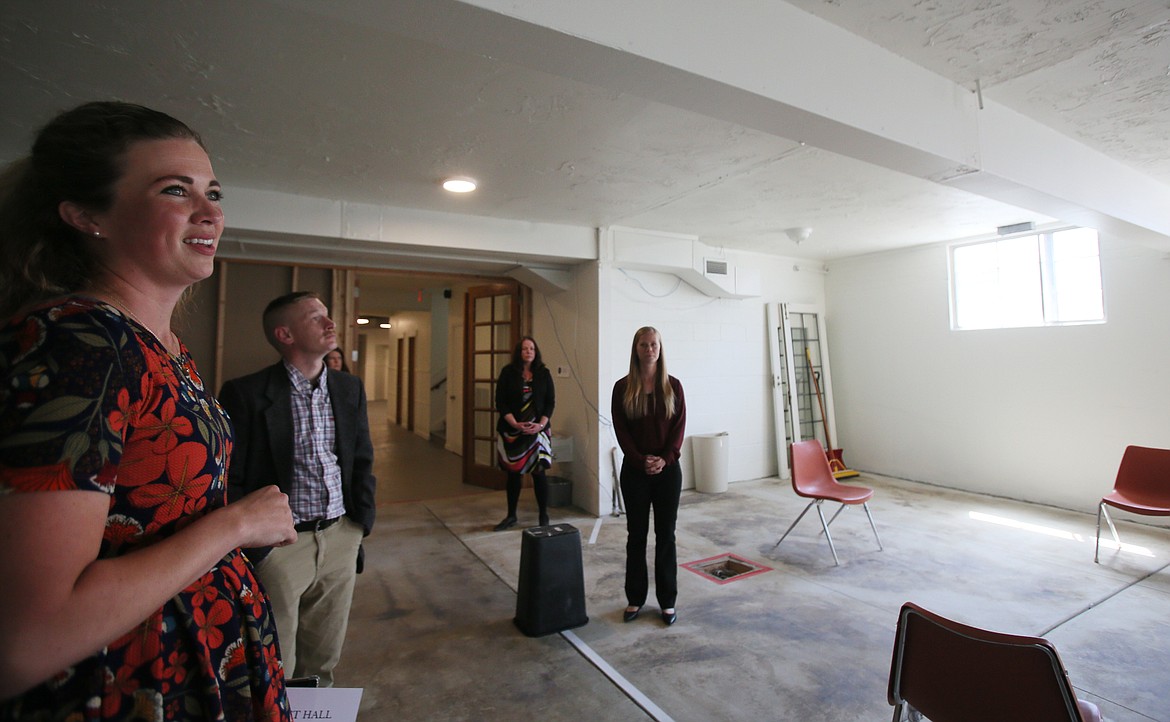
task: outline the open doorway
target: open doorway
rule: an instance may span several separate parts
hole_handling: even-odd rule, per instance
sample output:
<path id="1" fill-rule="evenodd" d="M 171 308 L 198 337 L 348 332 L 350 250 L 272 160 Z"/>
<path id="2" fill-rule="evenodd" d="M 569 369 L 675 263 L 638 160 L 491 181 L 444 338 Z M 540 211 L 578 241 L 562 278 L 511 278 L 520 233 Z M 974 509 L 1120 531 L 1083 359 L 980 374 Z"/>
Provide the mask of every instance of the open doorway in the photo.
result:
<path id="1" fill-rule="evenodd" d="M 356 275 L 355 312 L 351 332 L 357 347 L 351 357 L 354 372 L 364 379 L 370 403 L 386 403 L 388 421 L 414 433 L 424 440 L 446 446 L 450 379 L 449 369 L 451 302 L 456 296 L 456 289 L 469 282 L 459 277 L 360 270 Z"/>
<path id="2" fill-rule="evenodd" d="M 510 354 L 512 346 L 530 323 L 530 314 L 520 300 L 529 298 L 526 288 L 512 279 L 360 270 L 355 274 L 355 310 L 348 336 L 354 349 L 345 349 L 352 372 L 362 377 L 370 400 L 372 433 L 376 424 L 391 424 L 396 438 L 407 440 L 400 432 L 463 458 L 460 483 L 503 489 L 504 477 L 489 457 L 467 456 L 466 449 L 494 449 L 494 402 L 490 399 L 495 377 L 481 378 L 482 353 L 476 353 L 477 343 L 468 341 L 468 298 L 487 287 L 497 296 L 504 288 L 515 299 L 506 326 L 494 325 L 488 368 L 496 370 L 495 357 L 502 348 Z M 473 404 L 467 400 L 479 398 L 486 387 L 486 396 Z M 468 381 L 475 392 L 468 396 Z"/>

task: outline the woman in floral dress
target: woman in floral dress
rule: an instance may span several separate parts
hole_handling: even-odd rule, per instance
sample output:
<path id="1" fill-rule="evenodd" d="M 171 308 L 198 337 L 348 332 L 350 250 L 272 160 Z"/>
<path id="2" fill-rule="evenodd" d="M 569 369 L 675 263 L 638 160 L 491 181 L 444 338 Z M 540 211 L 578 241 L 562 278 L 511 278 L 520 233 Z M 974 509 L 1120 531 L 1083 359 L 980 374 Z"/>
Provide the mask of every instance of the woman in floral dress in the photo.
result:
<path id="1" fill-rule="evenodd" d="M 6 581 L 0 600 L 0 720 L 289 720 L 275 630 L 266 599 L 239 547 L 288 544 L 296 538 L 286 496 L 271 486 L 225 507 L 226 466 L 231 450 L 230 424 L 218 403 L 206 392 L 187 350 L 171 330 L 171 314 L 187 287 L 211 274 L 223 222 L 220 188 L 197 134 L 165 114 L 125 103 L 90 103 L 62 114 L 40 131 L 29 157 L 10 166 L 0 180 L 0 436 L 0 577 Z"/>

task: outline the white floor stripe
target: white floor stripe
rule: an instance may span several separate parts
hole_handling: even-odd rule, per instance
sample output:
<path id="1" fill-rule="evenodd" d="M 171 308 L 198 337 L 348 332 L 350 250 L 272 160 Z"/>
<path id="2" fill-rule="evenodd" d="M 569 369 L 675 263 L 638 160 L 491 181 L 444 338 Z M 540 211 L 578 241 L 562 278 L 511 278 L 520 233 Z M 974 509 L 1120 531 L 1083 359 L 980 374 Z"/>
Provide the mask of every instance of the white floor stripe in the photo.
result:
<path id="1" fill-rule="evenodd" d="M 597 538 L 603 522 L 603 517 L 598 517 L 595 521 L 594 527 L 588 542 L 591 545 L 595 544 Z"/>
<path id="2" fill-rule="evenodd" d="M 635 687 L 576 635 L 570 630 L 561 631 L 562 636 L 636 704 L 655 720 L 659 722 L 673 722 L 672 718 Z"/>

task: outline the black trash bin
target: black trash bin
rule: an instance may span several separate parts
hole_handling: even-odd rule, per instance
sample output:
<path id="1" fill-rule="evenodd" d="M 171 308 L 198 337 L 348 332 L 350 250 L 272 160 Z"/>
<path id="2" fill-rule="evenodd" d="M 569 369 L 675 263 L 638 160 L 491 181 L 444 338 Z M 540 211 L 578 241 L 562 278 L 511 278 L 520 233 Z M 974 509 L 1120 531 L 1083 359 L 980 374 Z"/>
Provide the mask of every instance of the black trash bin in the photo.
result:
<path id="1" fill-rule="evenodd" d="M 573 526 L 566 523 L 525 529 L 523 533 L 515 624 L 526 635 L 536 637 L 581 626 L 587 623 L 585 604 L 580 532 Z"/>
<path id="2" fill-rule="evenodd" d="M 558 476 L 547 476 L 548 491 L 547 504 L 552 507 L 564 507 L 572 504 L 572 484 L 570 479 Z"/>

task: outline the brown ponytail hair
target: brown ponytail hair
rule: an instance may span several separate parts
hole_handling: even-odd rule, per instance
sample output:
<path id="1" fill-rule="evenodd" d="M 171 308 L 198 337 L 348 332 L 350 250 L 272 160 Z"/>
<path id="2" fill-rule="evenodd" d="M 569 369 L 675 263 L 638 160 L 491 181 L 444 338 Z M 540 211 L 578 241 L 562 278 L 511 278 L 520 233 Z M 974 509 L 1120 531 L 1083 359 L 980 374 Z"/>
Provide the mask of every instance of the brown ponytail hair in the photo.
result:
<path id="1" fill-rule="evenodd" d="M 172 116 L 137 105 L 119 102 L 90 102 L 60 114 L 43 127 L 36 136 L 30 155 L 9 165 L 0 175 L 0 318 L 6 318 L 24 305 L 82 288 L 95 272 L 95 260 L 81 232 L 62 221 L 57 207 L 68 200 L 93 212 L 107 211 L 114 201 L 114 188 L 122 174 L 124 153 L 135 141 L 186 138 L 203 145 L 199 135 Z"/>

